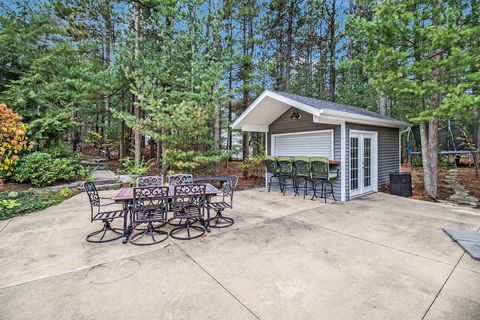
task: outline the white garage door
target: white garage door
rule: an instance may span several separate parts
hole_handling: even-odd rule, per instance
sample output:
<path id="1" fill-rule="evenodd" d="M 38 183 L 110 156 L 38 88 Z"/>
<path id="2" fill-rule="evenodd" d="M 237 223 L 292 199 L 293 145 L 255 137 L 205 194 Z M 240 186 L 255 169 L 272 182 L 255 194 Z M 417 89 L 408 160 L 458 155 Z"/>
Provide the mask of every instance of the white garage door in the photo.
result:
<path id="1" fill-rule="evenodd" d="M 324 156 L 333 159 L 333 130 L 323 130 L 314 132 L 302 133 L 282 134 L 272 135 L 272 147 L 271 154 L 277 156 Z"/>

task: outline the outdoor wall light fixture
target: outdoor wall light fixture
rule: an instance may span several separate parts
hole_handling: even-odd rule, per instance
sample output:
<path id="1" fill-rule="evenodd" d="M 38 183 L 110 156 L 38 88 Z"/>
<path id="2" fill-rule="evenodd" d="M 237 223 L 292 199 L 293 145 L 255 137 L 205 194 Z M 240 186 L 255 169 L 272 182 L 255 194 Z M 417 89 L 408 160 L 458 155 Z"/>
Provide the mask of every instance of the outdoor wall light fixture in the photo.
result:
<path id="1" fill-rule="evenodd" d="M 293 119 L 297 120 L 301 118 L 301 115 L 297 109 L 294 109 L 292 115 L 291 114 L 290 118 Z"/>

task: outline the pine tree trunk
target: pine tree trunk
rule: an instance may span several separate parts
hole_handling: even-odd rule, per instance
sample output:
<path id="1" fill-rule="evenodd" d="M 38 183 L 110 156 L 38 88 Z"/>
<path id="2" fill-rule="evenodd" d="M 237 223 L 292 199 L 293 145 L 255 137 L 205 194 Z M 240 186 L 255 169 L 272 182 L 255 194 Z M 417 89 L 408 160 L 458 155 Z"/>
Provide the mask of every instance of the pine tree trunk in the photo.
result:
<path id="1" fill-rule="evenodd" d="M 135 39 L 135 58 L 138 59 L 140 51 L 140 11 L 139 4 L 135 2 L 134 11 L 134 17 Z M 138 129 L 134 129 L 134 161 L 135 165 L 140 165 L 141 161 L 141 135 Z M 134 115 L 136 119 L 140 120 L 141 112 L 138 99 L 136 95 L 134 98 Z"/>
<path id="2" fill-rule="evenodd" d="M 436 197 L 436 191 L 433 186 L 434 184 L 431 164 L 431 160 L 429 148 L 429 129 L 427 123 L 423 122 L 419 124 L 420 130 L 421 149 L 422 155 L 423 175 L 424 185 L 424 189 L 427 194 L 432 197 Z"/>
<path id="3" fill-rule="evenodd" d="M 439 124 L 439 119 L 434 119 L 429 122 L 428 139 L 428 154 L 430 162 L 431 185 L 426 190 L 429 196 L 436 198 L 438 194 L 438 185 L 437 181 L 438 171 L 438 146 Z"/>
<path id="4" fill-rule="evenodd" d="M 155 164 L 158 169 L 162 168 L 161 167 L 162 153 L 162 145 L 160 141 L 156 141 L 156 147 Z"/>
<path id="5" fill-rule="evenodd" d="M 103 13 L 103 17 L 105 28 L 105 47 L 104 68 L 109 69 L 111 57 L 111 46 L 112 24 L 110 10 L 110 3 L 108 0 L 105 5 L 106 5 L 106 12 Z M 102 138 L 106 148 L 106 156 L 108 160 L 109 154 L 109 149 L 107 143 L 108 138 L 109 116 L 110 101 L 108 95 L 104 95 L 104 125 L 103 136 Z"/>
<path id="6" fill-rule="evenodd" d="M 122 119 L 120 122 L 120 133 L 119 152 L 119 158 L 122 159 L 125 157 L 126 153 L 125 146 L 126 148 L 125 141 L 125 137 L 126 133 L 125 126 L 125 121 Z M 122 113 L 125 112 L 125 96 L 122 96 L 122 100 L 120 108 L 122 108 L 120 110 Z"/>
<path id="7" fill-rule="evenodd" d="M 386 115 L 387 101 L 387 97 L 382 93 L 380 93 L 379 104 L 378 103 L 379 113 L 382 115 Z"/>
<path id="8" fill-rule="evenodd" d="M 335 21 L 336 17 L 336 1 L 332 0 L 330 16 L 329 29 L 330 36 L 329 43 L 329 93 L 330 101 L 335 101 L 336 74 L 335 64 L 336 50 L 336 37 L 335 33 L 336 27 Z"/>

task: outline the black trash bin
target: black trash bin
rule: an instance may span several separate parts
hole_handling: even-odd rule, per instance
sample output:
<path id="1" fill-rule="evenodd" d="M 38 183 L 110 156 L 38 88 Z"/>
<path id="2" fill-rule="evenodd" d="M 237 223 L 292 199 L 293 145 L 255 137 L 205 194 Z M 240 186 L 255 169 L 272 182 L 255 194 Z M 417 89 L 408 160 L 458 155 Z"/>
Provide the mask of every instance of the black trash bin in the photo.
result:
<path id="1" fill-rule="evenodd" d="M 390 186 L 391 194 L 398 195 L 396 196 L 408 197 L 412 196 L 412 184 L 411 173 L 405 172 L 396 172 L 394 173 L 390 173 Z"/>

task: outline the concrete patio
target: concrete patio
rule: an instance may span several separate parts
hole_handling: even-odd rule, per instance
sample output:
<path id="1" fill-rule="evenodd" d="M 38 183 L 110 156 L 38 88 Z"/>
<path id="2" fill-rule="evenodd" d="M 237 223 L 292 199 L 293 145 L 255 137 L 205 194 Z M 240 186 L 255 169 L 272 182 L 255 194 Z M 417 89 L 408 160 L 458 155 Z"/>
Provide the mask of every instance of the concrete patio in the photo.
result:
<path id="1" fill-rule="evenodd" d="M 226 213 L 236 219 L 235 225 L 229 229 L 214 230 L 207 237 L 185 242 L 169 240 L 158 246 L 140 247 L 122 243 L 92 244 L 85 242 L 86 234 L 99 228 L 99 224 L 89 224 L 89 203 L 85 194 L 80 194 L 55 207 L 0 223 L 0 319 L 363 319 L 480 319 L 480 262 L 472 260 L 441 229 L 445 227 L 458 227 L 477 231 L 480 227 L 480 216 L 477 210 L 405 199 L 384 194 L 376 194 L 345 203 L 324 203 L 320 200 L 312 201 L 263 190 L 250 190 L 236 193 L 234 209 Z M 103 196 L 112 195 L 114 191 L 102 192 Z"/>

